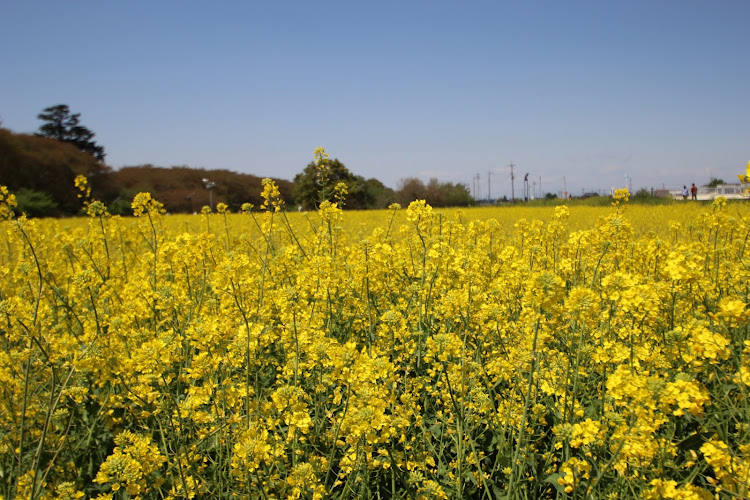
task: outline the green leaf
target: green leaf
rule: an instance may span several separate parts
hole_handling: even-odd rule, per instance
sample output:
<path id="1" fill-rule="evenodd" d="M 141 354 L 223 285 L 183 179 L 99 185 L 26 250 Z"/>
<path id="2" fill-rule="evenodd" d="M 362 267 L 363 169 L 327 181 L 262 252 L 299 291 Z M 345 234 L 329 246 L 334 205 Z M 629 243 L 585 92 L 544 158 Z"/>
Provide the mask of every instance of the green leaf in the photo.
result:
<path id="1" fill-rule="evenodd" d="M 498 500 L 509 500 L 509 497 L 504 490 L 502 490 L 498 487 L 494 485 L 492 487 L 494 495 L 494 497 Z"/>
<path id="2" fill-rule="evenodd" d="M 442 426 L 439 424 L 435 424 L 431 426 L 430 425 L 429 429 L 433 436 L 438 439 L 441 437 L 442 433 Z"/>
<path id="3" fill-rule="evenodd" d="M 557 473 L 554 473 L 550 475 L 543 481 L 550 483 L 555 487 L 558 492 L 558 493 L 562 493 L 565 494 L 565 489 L 563 485 L 559 484 L 558 480 L 561 476 Z"/>

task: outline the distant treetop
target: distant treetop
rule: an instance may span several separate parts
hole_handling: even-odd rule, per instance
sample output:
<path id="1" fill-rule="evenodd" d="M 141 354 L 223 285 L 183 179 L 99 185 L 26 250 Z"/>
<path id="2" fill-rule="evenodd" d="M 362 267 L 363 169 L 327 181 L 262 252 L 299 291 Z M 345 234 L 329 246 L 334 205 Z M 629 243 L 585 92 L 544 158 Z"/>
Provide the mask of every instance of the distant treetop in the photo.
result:
<path id="1" fill-rule="evenodd" d="M 80 113 L 71 114 L 68 105 L 60 104 L 45 109 L 38 116 L 39 119 L 46 122 L 39 127 L 39 131 L 36 135 L 55 139 L 64 142 L 71 143 L 80 150 L 88 153 L 95 157 L 98 161 L 103 161 L 105 157 L 104 148 L 98 145 L 92 140 L 95 134 L 85 127 L 79 124 Z"/>

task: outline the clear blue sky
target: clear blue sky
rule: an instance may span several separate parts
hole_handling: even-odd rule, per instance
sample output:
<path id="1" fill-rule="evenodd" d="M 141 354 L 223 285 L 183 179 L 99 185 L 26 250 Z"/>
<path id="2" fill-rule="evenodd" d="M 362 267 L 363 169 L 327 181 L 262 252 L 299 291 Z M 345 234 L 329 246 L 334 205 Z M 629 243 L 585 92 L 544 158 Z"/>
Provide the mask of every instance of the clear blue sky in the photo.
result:
<path id="1" fill-rule="evenodd" d="M 750 0 L 390 1 L 119 1 L 0 0 L 0 117 L 3 126 L 17 132 L 34 132 L 41 123 L 36 117 L 45 107 L 66 103 L 96 135 L 112 168 L 149 163 L 160 166 L 186 165 L 291 179 L 312 160 L 313 150 L 320 145 L 357 175 L 377 178 L 392 187 L 408 176 L 474 185 L 473 178 L 479 173 L 482 196 L 486 196 L 490 171 L 492 197 L 511 195 L 510 162 L 516 165 L 515 195 L 519 197 L 525 172 L 547 192 L 580 191 L 624 186 L 628 175 L 633 188 L 704 184 L 713 176 L 732 182 L 750 160 Z"/>

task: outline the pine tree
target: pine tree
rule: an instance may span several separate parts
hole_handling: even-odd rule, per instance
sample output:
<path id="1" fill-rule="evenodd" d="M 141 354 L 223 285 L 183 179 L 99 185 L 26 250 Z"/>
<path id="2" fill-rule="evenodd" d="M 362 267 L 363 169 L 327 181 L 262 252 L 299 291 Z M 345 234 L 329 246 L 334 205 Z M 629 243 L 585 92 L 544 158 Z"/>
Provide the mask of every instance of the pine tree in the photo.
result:
<path id="1" fill-rule="evenodd" d="M 68 106 L 61 104 L 44 109 L 38 116 L 39 119 L 45 122 L 39 129 L 37 135 L 54 139 L 72 144 L 80 150 L 90 154 L 100 161 L 104 160 L 105 155 L 103 147 L 96 144 L 92 139 L 95 134 L 79 123 L 81 113 L 71 114 Z"/>

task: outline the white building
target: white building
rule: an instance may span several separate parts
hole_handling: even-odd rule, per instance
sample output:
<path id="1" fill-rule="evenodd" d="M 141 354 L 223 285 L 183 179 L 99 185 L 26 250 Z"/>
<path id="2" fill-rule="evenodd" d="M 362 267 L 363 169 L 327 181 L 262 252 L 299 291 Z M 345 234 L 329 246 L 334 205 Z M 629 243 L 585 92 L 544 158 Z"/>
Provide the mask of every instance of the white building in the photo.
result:
<path id="1" fill-rule="evenodd" d="M 698 189 L 697 198 L 699 200 L 713 200 L 719 196 L 723 196 L 727 199 L 741 199 L 746 198 L 745 194 L 745 188 L 742 184 L 736 183 L 738 184 L 724 184 L 713 187 L 702 186 Z"/>
<path id="2" fill-rule="evenodd" d="M 697 200 L 702 201 L 710 201 L 719 196 L 723 196 L 727 199 L 746 199 L 745 192 L 745 187 L 742 185 L 737 183 L 735 184 L 724 184 L 713 187 L 703 186 L 698 188 Z M 682 190 L 670 190 L 669 192 L 671 197 L 675 199 L 682 199 Z M 688 200 L 690 200 L 692 196 L 688 195 Z"/>

